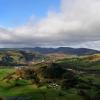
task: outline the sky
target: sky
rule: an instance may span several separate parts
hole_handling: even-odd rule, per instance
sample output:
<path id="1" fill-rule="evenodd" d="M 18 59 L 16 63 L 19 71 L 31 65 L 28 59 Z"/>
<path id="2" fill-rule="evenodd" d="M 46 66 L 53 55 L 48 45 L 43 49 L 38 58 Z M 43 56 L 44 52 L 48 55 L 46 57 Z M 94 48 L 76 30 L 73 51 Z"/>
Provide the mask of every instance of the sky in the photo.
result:
<path id="1" fill-rule="evenodd" d="M 100 50 L 100 4 L 100 0 L 0 0 L 0 47 L 7 47 L 11 48 L 24 47 L 62 47 L 60 46 L 66 47 L 85 48 L 91 48 L 95 49 Z"/>
<path id="2" fill-rule="evenodd" d="M 27 22 L 31 16 L 35 16 L 39 19 L 44 18 L 42 17 L 46 16 L 47 13 L 49 9 L 56 9 L 54 10 L 59 11 L 60 7 L 59 9 L 60 4 L 60 0 L 0 0 L 0 13 L 1 11 L 0 18 L 0 23 L 2 27 L 17 27 L 15 26 L 23 24 Z"/>

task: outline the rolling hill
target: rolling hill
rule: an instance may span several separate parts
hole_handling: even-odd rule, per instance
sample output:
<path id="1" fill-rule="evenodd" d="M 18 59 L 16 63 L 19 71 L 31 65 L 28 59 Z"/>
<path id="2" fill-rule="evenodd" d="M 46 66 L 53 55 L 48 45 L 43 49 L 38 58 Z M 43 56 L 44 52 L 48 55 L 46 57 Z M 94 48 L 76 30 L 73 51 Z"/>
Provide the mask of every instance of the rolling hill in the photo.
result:
<path id="1" fill-rule="evenodd" d="M 19 50 L 30 50 L 36 52 L 40 52 L 38 53 L 44 54 L 57 53 L 55 54 L 60 53 L 73 55 L 79 55 L 77 56 L 84 55 L 89 55 L 93 54 L 100 53 L 100 51 L 92 49 L 84 48 L 74 48 L 66 47 L 52 48 L 46 48 L 37 47 L 33 48 L 19 48 Z"/>

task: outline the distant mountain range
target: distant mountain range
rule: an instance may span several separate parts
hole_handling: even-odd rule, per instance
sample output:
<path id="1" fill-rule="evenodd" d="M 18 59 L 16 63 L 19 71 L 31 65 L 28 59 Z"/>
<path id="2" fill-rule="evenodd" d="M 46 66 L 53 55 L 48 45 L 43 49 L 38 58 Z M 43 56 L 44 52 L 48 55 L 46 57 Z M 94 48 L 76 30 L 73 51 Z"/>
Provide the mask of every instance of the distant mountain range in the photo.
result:
<path id="1" fill-rule="evenodd" d="M 100 53 L 100 51 L 98 50 L 91 49 L 85 48 L 74 48 L 66 47 L 52 48 L 44 48 L 40 47 L 36 47 L 34 48 L 12 48 L 14 49 L 10 48 L 9 49 L 7 48 L 1 48 L 0 50 L 4 50 L 2 51 L 7 50 L 17 50 L 30 51 L 38 52 L 42 54 L 46 54 L 55 53 L 60 53 L 74 55 L 89 55 L 93 54 Z"/>

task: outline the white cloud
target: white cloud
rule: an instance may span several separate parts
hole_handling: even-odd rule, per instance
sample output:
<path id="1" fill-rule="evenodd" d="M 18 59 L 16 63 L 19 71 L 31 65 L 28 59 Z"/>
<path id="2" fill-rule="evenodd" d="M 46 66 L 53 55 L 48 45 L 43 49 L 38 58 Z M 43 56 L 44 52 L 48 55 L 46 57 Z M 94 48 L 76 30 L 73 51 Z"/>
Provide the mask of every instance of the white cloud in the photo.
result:
<path id="1" fill-rule="evenodd" d="M 98 0 L 62 0 L 61 8 L 61 12 L 58 13 L 54 11 L 50 11 L 48 12 L 46 17 L 45 17 L 39 21 L 36 22 L 31 20 L 31 23 L 29 20 L 28 24 L 21 26 L 15 28 L 15 29 L 10 30 L 4 29 L 6 30 L 0 30 L 0 43 L 5 45 L 12 46 L 74 46 L 72 45 L 87 47 L 86 43 L 93 43 L 95 42 L 94 48 L 96 47 L 96 43 L 98 43 L 94 41 L 99 41 L 100 39 L 100 1 Z M 93 44 L 91 47 L 93 48 Z"/>

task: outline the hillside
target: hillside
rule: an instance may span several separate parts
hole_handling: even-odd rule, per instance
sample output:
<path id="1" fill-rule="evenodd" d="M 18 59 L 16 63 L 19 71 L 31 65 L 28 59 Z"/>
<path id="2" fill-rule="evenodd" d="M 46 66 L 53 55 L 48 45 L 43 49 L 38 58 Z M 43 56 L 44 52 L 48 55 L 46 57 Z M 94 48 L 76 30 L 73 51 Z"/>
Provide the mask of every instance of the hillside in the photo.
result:
<path id="1" fill-rule="evenodd" d="M 28 51 L 38 52 L 42 54 L 48 54 L 55 53 L 59 53 L 73 55 L 80 55 L 78 56 L 83 55 L 89 55 L 93 54 L 100 53 L 100 51 L 92 49 L 84 48 L 76 48 L 66 47 L 52 48 L 44 48 L 40 47 L 30 48 L 25 47 L 27 48 L 1 48 L 0 51 L 4 51 L 13 50 L 11 51 L 15 50 L 13 51 L 17 50 Z"/>
<path id="2" fill-rule="evenodd" d="M 1 64 L 0 71 L 0 99 L 3 100 L 57 100 L 85 100 L 100 100 L 100 95 L 99 97 L 100 91 L 100 54 L 96 54 L 80 56 L 73 55 L 61 53 L 57 53 L 43 54 L 38 53 L 31 50 L 4 50 L 0 51 L 0 61 L 4 63 L 0 63 Z M 4 66 L 1 65 L 3 64 Z"/>
<path id="3" fill-rule="evenodd" d="M 29 63 L 36 62 L 37 61 L 41 61 L 46 58 L 45 56 L 39 53 L 31 51 L 27 51 L 17 50 L 1 50 L 0 53 L 0 66 L 19 66 L 23 65 L 24 66 L 28 64 Z"/>

